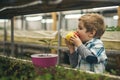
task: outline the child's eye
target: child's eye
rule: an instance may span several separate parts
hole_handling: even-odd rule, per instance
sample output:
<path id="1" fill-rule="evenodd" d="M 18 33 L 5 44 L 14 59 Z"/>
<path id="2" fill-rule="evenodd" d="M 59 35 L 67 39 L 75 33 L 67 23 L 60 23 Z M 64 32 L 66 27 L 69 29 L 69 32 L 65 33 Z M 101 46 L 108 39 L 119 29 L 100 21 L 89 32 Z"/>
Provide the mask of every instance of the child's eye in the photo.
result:
<path id="1" fill-rule="evenodd" d="M 80 25 L 78 25 L 78 29 L 81 30 L 84 28 Z"/>
<path id="2" fill-rule="evenodd" d="M 80 27 L 78 28 L 81 30 L 84 28 Z"/>

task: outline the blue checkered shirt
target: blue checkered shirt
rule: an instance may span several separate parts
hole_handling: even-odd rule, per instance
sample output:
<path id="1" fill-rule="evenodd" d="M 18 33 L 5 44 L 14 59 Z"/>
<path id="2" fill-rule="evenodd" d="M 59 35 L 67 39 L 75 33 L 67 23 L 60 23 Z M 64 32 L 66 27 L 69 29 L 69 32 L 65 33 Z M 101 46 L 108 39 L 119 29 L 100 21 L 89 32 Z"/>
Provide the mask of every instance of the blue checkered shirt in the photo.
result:
<path id="1" fill-rule="evenodd" d="M 105 69 L 105 65 L 106 63 L 107 57 L 105 53 L 105 49 L 103 43 L 100 39 L 97 39 L 93 38 L 93 39 L 87 42 L 83 45 L 79 46 L 74 53 L 69 55 L 70 60 L 70 64 L 76 68 L 78 68 L 85 71 L 92 71 L 96 73 L 103 73 Z M 91 60 L 93 63 L 90 63 Z M 94 56 L 95 58 L 95 59 L 93 58 Z M 91 58 L 88 58 L 89 57 Z"/>

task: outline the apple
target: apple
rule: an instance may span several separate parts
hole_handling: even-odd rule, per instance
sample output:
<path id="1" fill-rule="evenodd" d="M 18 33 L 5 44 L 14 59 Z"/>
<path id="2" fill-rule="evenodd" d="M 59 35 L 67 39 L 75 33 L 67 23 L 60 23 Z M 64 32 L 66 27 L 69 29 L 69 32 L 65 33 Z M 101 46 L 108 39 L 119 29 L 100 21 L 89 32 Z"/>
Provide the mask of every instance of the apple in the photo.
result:
<path id="1" fill-rule="evenodd" d="M 79 38 L 79 34 L 76 32 L 70 32 L 66 34 L 65 39 L 68 41 L 70 41 L 70 38 L 75 35 L 77 35 Z"/>
<path id="2" fill-rule="evenodd" d="M 68 41 L 70 41 L 70 38 L 76 34 L 74 32 L 70 32 L 66 34 L 65 39 Z"/>

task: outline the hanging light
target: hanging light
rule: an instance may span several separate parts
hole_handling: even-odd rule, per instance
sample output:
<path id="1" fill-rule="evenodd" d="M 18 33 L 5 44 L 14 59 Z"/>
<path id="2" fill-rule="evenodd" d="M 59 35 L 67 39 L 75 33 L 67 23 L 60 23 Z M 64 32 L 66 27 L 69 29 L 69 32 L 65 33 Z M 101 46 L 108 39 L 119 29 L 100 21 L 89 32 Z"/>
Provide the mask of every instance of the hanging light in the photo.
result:
<path id="1" fill-rule="evenodd" d="M 44 23 L 53 23 L 53 19 L 42 19 L 41 22 Z"/>
<path id="2" fill-rule="evenodd" d="M 30 17 L 26 17 L 26 20 L 29 21 L 37 21 L 42 19 L 42 16 L 33 16 L 35 17 L 31 16 Z"/>
<path id="3" fill-rule="evenodd" d="M 113 18 L 114 20 L 118 20 L 119 17 L 116 15 L 114 15 Z"/>
<path id="4" fill-rule="evenodd" d="M 68 19 L 77 19 L 81 17 L 81 16 L 85 14 L 68 14 L 70 15 L 65 15 L 65 18 Z"/>
<path id="5" fill-rule="evenodd" d="M 0 21 L 1 23 L 6 22 L 8 22 L 8 19 L 0 19 Z"/>

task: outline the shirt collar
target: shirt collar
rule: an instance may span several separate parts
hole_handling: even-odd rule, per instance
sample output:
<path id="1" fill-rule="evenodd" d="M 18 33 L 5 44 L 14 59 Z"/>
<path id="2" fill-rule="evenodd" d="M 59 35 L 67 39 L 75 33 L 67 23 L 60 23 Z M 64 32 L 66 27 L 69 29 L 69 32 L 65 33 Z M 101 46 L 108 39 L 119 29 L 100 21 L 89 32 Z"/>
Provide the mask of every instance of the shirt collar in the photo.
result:
<path id="1" fill-rule="evenodd" d="M 95 41 L 96 39 L 97 38 L 92 38 L 92 39 L 86 42 L 85 45 L 88 45 L 86 44 L 91 43 Z"/>

